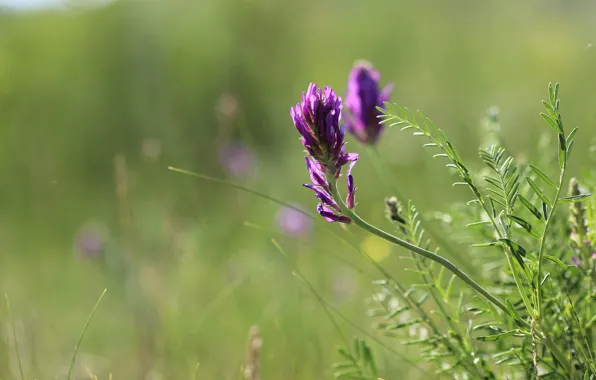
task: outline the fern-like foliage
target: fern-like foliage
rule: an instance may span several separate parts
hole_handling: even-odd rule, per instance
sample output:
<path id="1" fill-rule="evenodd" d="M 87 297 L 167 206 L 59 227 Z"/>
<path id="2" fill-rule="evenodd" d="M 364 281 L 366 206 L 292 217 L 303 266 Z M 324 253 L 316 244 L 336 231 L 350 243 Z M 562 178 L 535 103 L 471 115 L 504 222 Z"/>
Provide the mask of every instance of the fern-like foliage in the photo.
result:
<path id="1" fill-rule="evenodd" d="M 556 153 L 553 160 L 542 158 L 537 165 L 516 163 L 503 147 L 496 144 L 480 149 L 479 155 L 486 168 L 481 172 L 470 169 L 445 134 L 420 112 L 414 113 L 402 106 L 386 104 L 380 117 L 383 123 L 409 130 L 429 141 L 423 146 L 440 150 L 432 157 L 448 159 L 447 167 L 455 169 L 460 180 L 454 185 L 466 185 L 475 197 L 465 204 L 473 208 L 454 208 L 450 214 L 440 214 L 453 233 L 470 241 L 470 246 L 484 249 L 470 258 L 481 270 L 480 277 L 505 299 L 508 313 L 497 312 L 492 306 L 461 290 L 458 301 L 451 297 L 452 281 L 443 282 L 441 271 L 435 272 L 430 264 L 415 256 L 411 257 L 422 282 L 404 291 L 409 296 L 422 292 L 433 303 L 432 314 L 442 317 L 449 335 L 441 334 L 442 329 L 430 326 L 428 338 L 420 341 L 425 352 L 437 352 L 442 361 L 439 368 L 447 368 L 454 375 L 484 378 L 554 378 L 591 379 L 596 376 L 594 341 L 596 282 L 596 209 L 589 193 L 574 186 L 567 196 L 563 196 L 565 176 L 577 128 L 566 134 L 560 110 L 559 84 L 549 85 L 548 100 L 543 102 L 545 112 L 540 114 L 556 135 Z M 414 206 L 410 202 L 404 210 L 397 202 L 390 209 L 394 215 L 390 218 L 397 226 L 398 235 L 412 244 L 429 249 Z M 402 325 L 409 323 L 429 324 L 426 319 L 415 316 L 401 320 Z M 562 217 L 557 206 L 570 203 L 569 218 Z M 558 171 L 555 181 L 548 173 L 553 165 Z M 411 307 L 403 310 L 395 309 L 396 314 L 411 311 Z M 462 222 L 466 226 L 465 235 L 461 233 Z M 488 331 L 488 335 L 478 336 L 480 331 Z M 466 363 L 472 358 L 473 367 Z"/>
<path id="2" fill-rule="evenodd" d="M 445 279 L 445 268 L 435 269 L 430 261 L 416 255 L 402 258 L 414 265 L 405 269 L 419 276 L 421 282 L 413 284 L 403 293 L 386 282 L 379 282 L 383 290 L 375 297 L 380 307 L 370 311 L 374 315 L 382 318 L 376 326 L 384 331 L 386 335 L 395 336 L 406 335 L 407 339 L 401 342 L 406 345 L 418 346 L 425 361 L 437 362 L 437 374 L 448 374 L 456 378 L 477 378 L 492 379 L 496 376 L 487 366 L 487 356 L 472 336 L 473 324 L 470 318 L 474 313 L 467 310 L 471 307 L 464 301 L 472 297 L 454 289 L 455 276 Z M 431 241 L 425 238 L 425 230 L 419 218 L 419 213 L 411 200 L 405 209 L 395 196 L 386 200 L 387 217 L 395 225 L 397 234 L 407 241 L 424 249 L 431 249 Z M 490 329 L 499 330 L 494 324 L 484 326 Z M 400 334 L 400 329 L 407 332 Z"/>
<path id="3" fill-rule="evenodd" d="M 343 361 L 339 362 L 333 364 L 334 374 L 334 378 L 339 379 L 366 380 L 377 380 L 378 378 L 376 365 L 371 348 L 362 338 L 355 338 L 353 342 L 353 347 L 341 347 L 337 349 L 338 354 L 342 357 Z"/>
<path id="4" fill-rule="evenodd" d="M 401 127 L 401 131 L 412 130 L 415 136 L 424 136 L 430 140 L 424 147 L 437 148 L 440 152 L 434 155 L 433 158 L 445 158 L 449 161 L 445 166 L 455 169 L 463 182 L 457 182 L 453 185 L 467 185 L 478 199 L 482 197 L 468 169 L 464 164 L 459 154 L 448 139 L 444 132 L 436 127 L 432 121 L 419 111 L 415 114 L 407 108 L 396 104 L 385 103 L 385 109 L 379 108 L 381 112 L 380 118 L 380 122 L 392 126 Z"/>

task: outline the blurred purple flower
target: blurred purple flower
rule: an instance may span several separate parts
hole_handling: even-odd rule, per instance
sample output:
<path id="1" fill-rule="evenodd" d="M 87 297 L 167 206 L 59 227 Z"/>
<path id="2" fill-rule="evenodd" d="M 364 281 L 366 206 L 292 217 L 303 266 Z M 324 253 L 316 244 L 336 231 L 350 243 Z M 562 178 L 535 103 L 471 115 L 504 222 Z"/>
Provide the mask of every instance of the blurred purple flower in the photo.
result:
<path id="1" fill-rule="evenodd" d="M 342 167 L 349 163 L 347 171 L 347 177 L 348 193 L 346 201 L 349 208 L 353 208 L 355 204 L 355 187 L 351 171 L 358 158 L 356 153 L 345 153 L 344 133 L 339 124 L 341 115 L 342 101 L 331 88 L 327 86 L 322 90 L 315 83 L 310 83 L 307 92 L 302 94 L 302 102 L 291 108 L 290 113 L 296 128 L 301 135 L 301 140 L 309 156 L 305 157 L 312 184 L 305 184 L 304 186 L 312 189 L 320 200 L 317 211 L 330 222 L 337 222 L 349 224 L 352 220 L 341 214 L 341 210 L 331 195 L 329 178 L 339 179 Z"/>
<path id="2" fill-rule="evenodd" d="M 107 228 L 101 224 L 93 223 L 86 223 L 77 233 L 74 239 L 74 249 L 76 253 L 83 257 L 94 258 L 101 256 L 105 252 L 105 248 L 108 238 Z"/>
<path id="3" fill-rule="evenodd" d="M 572 262 L 576 267 L 580 267 L 581 265 L 581 259 L 575 256 L 572 256 L 571 259 Z"/>
<path id="4" fill-rule="evenodd" d="M 380 73 L 373 68 L 371 64 L 365 61 L 357 61 L 354 66 L 350 74 L 347 86 L 347 92 L 345 102 L 347 111 L 345 127 L 352 134 L 361 142 L 365 144 L 376 144 L 383 127 L 379 122 L 378 116 L 381 114 L 376 107 L 384 107 L 384 102 L 388 101 L 393 85 L 389 83 L 382 91 L 380 88 Z"/>
<path id="5" fill-rule="evenodd" d="M 308 217 L 302 213 L 294 209 L 287 207 L 283 207 L 278 211 L 277 216 L 277 222 L 281 230 L 286 234 L 298 237 L 306 235 L 311 229 L 312 225 L 312 220 Z"/>
<path id="6" fill-rule="evenodd" d="M 227 143 L 220 147 L 219 152 L 219 158 L 220 164 L 234 176 L 237 177 L 248 177 L 255 173 L 255 158 L 253 153 L 249 148 L 242 144 L 237 142 L 232 143 Z"/>

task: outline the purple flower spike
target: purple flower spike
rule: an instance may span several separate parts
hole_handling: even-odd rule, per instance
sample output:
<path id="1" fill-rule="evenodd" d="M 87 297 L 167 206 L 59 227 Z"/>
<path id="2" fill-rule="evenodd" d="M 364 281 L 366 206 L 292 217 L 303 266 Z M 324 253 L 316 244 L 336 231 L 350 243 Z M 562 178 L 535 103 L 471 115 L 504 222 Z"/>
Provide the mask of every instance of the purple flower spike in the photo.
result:
<path id="1" fill-rule="evenodd" d="M 332 170 L 334 174 L 339 174 L 340 166 L 337 162 L 344 157 L 344 134 L 339 125 L 342 105 L 341 100 L 330 87 L 325 87 L 324 92 L 313 83 L 311 83 L 306 93 L 303 93 L 302 102 L 297 104 L 290 112 L 296 127 L 302 137 L 302 143 L 311 157 L 325 169 Z"/>
<path id="2" fill-rule="evenodd" d="M 380 113 L 375 107 L 383 107 L 384 102 L 388 101 L 393 85 L 389 83 L 382 91 L 379 86 L 380 76 L 379 72 L 373 68 L 371 64 L 365 61 L 357 61 L 350 74 L 347 86 L 346 105 L 348 112 L 346 119 L 346 129 L 358 139 L 362 143 L 371 145 L 376 143 L 383 128 L 378 119 Z"/>
<path id="3" fill-rule="evenodd" d="M 580 258 L 576 257 L 577 256 L 572 256 L 571 259 L 572 262 L 576 267 L 580 267 L 581 266 L 581 262 Z"/>
<path id="4" fill-rule="evenodd" d="M 312 82 L 306 92 L 302 94 L 302 101 L 289 111 L 296 128 L 301 136 L 301 140 L 307 152 L 306 163 L 312 184 L 305 184 L 304 186 L 313 190 L 321 202 L 317 209 L 320 214 L 331 222 L 350 223 L 351 219 L 341 214 L 341 209 L 331 195 L 331 185 L 328 180 L 330 177 L 339 178 L 343 166 L 349 164 L 347 176 L 348 192 L 346 203 L 351 210 L 355 205 L 355 190 L 354 181 L 351 170 L 358 158 L 356 153 L 345 153 L 344 133 L 340 125 L 342 102 L 330 86 L 322 89 Z"/>

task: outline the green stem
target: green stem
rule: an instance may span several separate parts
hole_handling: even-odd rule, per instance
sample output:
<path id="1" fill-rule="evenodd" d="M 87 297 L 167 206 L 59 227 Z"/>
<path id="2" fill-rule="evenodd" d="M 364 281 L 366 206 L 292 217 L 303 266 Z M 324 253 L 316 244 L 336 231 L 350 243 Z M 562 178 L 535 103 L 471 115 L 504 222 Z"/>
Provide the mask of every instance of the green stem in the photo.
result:
<path id="1" fill-rule="evenodd" d="M 537 313 L 539 319 L 542 314 L 542 265 L 547 234 L 549 228 L 553 219 L 559 200 L 560 193 L 563 186 L 563 182 L 565 174 L 566 165 L 564 165 L 560 172 L 559 183 L 554 200 L 552 206 L 550 214 L 545 224 L 541 239 L 540 246 L 538 254 L 537 282 L 536 287 Z"/>
<path id="2" fill-rule="evenodd" d="M 460 339 L 456 339 L 458 345 L 460 349 L 459 351 L 463 356 L 464 366 L 468 366 L 471 367 L 470 373 L 475 373 L 482 378 L 483 374 L 480 368 L 474 364 L 473 355 L 470 355 L 471 348 L 466 346 L 464 336 L 457 323 L 454 322 L 454 313 L 449 304 L 447 304 L 449 311 L 447 310 L 436 289 L 436 281 L 431 268 L 420 260 L 413 252 L 412 255 L 416 261 L 416 267 L 421 272 L 421 276 L 424 282 L 431 285 L 429 292 L 435 303 L 447 321 L 448 326 L 452 329 L 454 333 L 458 335 Z M 411 219 L 412 218 L 408 217 L 408 238 L 409 242 L 418 246 L 417 238 L 412 228 Z M 458 350 L 446 337 L 446 342 L 454 352 Z M 428 271 L 428 275 L 424 274 Z"/>
<path id="3" fill-rule="evenodd" d="M 505 304 L 495 297 L 469 276 L 455 265 L 445 258 L 432 252 L 417 246 L 390 234 L 368 223 L 347 207 L 338 192 L 335 178 L 329 178 L 329 180 L 332 196 L 339 205 L 343 213 L 347 216 L 357 225 L 367 231 L 387 241 L 404 248 L 438 263 L 446 268 L 465 282 L 485 298 L 507 314 L 510 314 Z"/>
<path id="4" fill-rule="evenodd" d="M 549 337 L 545 336 L 543 339 L 543 342 L 557 359 L 567 374 L 570 374 L 572 369 L 571 365 L 564 354 L 557 345 L 557 344 L 552 341 Z"/>
<path id="5" fill-rule="evenodd" d="M 383 170 L 383 165 L 387 165 L 383 161 L 376 146 L 372 146 L 367 149 L 377 175 L 386 188 L 394 194 L 390 194 L 402 201 L 408 200 L 400 193 L 396 184 L 397 180 L 395 176 L 391 176 L 391 181 L 388 180 L 386 174 L 387 170 Z M 457 261 L 458 265 L 466 267 L 469 270 L 471 270 L 470 264 L 461 258 L 453 247 L 444 239 L 440 235 L 430 223 L 429 224 L 424 215 L 420 213 L 419 218 L 431 236 L 441 248 L 441 250 L 448 253 L 453 259 Z"/>

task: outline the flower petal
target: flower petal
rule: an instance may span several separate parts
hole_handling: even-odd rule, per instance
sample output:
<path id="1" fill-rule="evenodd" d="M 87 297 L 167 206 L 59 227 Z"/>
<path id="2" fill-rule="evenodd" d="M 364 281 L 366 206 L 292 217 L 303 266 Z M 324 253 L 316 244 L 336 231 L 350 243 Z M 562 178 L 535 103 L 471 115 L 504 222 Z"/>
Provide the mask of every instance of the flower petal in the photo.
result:
<path id="1" fill-rule="evenodd" d="M 352 177 L 351 172 L 358 159 L 358 154 L 347 154 L 349 161 L 352 161 L 348 167 L 347 174 L 347 186 L 348 194 L 346 199 L 346 203 L 349 209 L 353 209 L 355 206 L 355 196 L 356 188 L 354 182 L 353 175 Z"/>
<path id="2" fill-rule="evenodd" d="M 309 156 L 305 157 L 306 162 L 306 166 L 309 172 L 311 180 L 315 185 L 322 186 L 326 191 L 330 190 L 327 183 L 324 174 L 320 169 L 318 164 Z"/>
<path id="3" fill-rule="evenodd" d="M 341 210 L 337 204 L 329 194 L 323 189 L 318 186 L 311 184 L 303 184 L 303 186 L 308 188 L 314 191 L 317 198 L 321 200 L 321 202 L 328 206 L 332 207 L 334 209 L 339 212 L 341 212 Z"/>
<path id="4" fill-rule="evenodd" d="M 319 203 L 318 207 L 317 205 L 317 210 L 321 216 L 323 216 L 327 221 L 332 222 L 337 222 L 346 224 L 350 224 L 351 223 L 351 219 L 345 216 L 335 214 L 331 209 L 325 206 L 321 203 Z"/>
<path id="5" fill-rule="evenodd" d="M 393 83 L 388 83 L 383 89 L 379 97 L 379 106 L 383 107 L 383 103 L 388 101 L 392 92 L 394 85 Z"/>
<path id="6" fill-rule="evenodd" d="M 346 203 L 349 209 L 353 209 L 355 206 L 355 193 L 356 189 L 354 183 L 353 176 L 348 174 L 347 178 L 347 182 L 348 194 L 346 198 Z"/>

